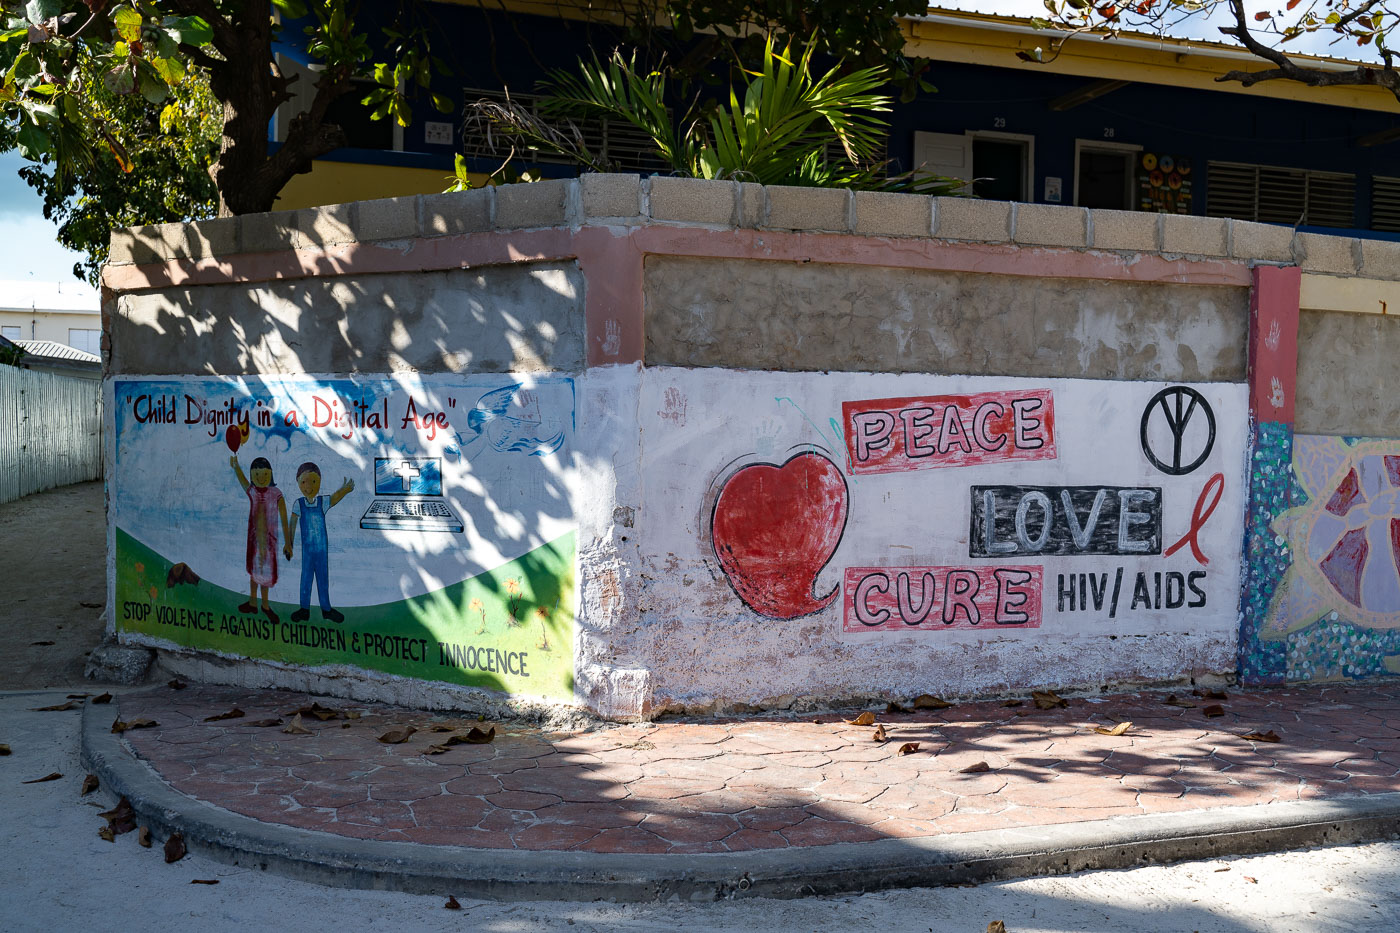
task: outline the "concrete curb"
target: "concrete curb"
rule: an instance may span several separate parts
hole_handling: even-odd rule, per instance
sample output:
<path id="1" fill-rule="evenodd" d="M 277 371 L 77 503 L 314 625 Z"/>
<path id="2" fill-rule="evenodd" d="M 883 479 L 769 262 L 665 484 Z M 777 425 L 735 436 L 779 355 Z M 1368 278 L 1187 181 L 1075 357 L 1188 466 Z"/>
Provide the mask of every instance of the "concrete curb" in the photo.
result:
<path id="1" fill-rule="evenodd" d="M 653 901 L 673 899 L 705 901 L 754 896 L 778 898 L 989 881 L 1029 876 L 1366 841 L 1400 836 L 1400 793 L 1131 817 L 1022 829 L 729 854 L 637 855 L 481 849 L 363 840 L 266 823 L 211 806 L 174 790 L 132 752 L 120 735 L 110 734 L 109 711 L 85 706 L 82 725 L 82 760 L 112 794 L 127 797 L 141 821 L 159 838 L 181 831 L 190 849 L 220 861 L 333 886 L 502 899 Z"/>

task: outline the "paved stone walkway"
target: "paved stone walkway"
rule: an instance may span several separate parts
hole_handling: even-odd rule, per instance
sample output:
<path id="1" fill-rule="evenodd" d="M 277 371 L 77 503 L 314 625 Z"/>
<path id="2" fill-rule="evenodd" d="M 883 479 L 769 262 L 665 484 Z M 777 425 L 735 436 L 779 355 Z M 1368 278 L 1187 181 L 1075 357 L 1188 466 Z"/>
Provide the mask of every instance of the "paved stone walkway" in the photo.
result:
<path id="1" fill-rule="evenodd" d="M 889 738 L 875 742 L 875 727 L 847 724 L 859 711 L 838 715 L 666 721 L 563 734 L 502 722 L 490 744 L 457 744 L 434 756 L 424 750 L 487 722 L 283 692 L 195 686 L 125 695 L 112 710 L 119 719 L 150 718 L 159 725 L 123 733 L 131 748 L 179 792 L 263 821 L 360 838 L 475 847 L 644 853 L 746 851 L 1054 824 L 1130 815 L 1400 791 L 1400 681 L 1365 685 L 1234 691 L 1224 700 L 1180 694 L 1192 708 L 1165 704 L 1165 692 L 1069 699 L 1067 708 L 1041 710 L 1028 698 L 1017 707 L 991 701 L 913 713 L 876 713 Z M 359 718 L 301 716 L 310 734 L 284 734 L 289 715 L 316 702 Z M 1121 737 L 1095 733 L 1125 719 L 1134 725 Z M 402 744 L 385 744 L 380 735 L 416 728 Z M 1248 740 L 1242 734 L 1274 731 L 1278 743 Z M 204 721 L 236 707 L 242 718 Z M 1225 715 L 1207 718 L 1204 708 L 1219 704 Z M 253 725 L 274 718 L 283 725 Z"/>

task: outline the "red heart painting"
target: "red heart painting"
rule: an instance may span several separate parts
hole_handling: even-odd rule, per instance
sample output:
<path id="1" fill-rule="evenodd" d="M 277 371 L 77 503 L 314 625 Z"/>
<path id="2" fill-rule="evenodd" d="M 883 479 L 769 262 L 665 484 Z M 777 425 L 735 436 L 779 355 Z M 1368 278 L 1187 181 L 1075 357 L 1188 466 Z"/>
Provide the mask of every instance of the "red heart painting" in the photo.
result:
<path id="1" fill-rule="evenodd" d="M 771 619 L 792 619 L 824 609 L 837 598 L 839 587 L 821 598 L 813 594 L 817 577 L 836 551 L 845 527 L 848 506 L 846 482 L 835 462 L 818 453 L 809 451 L 795 455 L 780 466 L 768 463 L 746 465 L 727 479 L 716 501 L 712 521 L 712 543 L 722 570 L 739 598 L 752 610 Z"/>

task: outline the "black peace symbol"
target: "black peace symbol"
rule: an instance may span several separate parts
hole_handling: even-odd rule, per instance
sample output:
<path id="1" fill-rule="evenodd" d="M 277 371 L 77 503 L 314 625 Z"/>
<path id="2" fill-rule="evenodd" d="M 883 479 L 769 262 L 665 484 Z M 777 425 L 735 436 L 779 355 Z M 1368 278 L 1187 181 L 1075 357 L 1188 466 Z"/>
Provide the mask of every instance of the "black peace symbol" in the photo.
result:
<path id="1" fill-rule="evenodd" d="M 1216 424 L 1213 411 L 1201 392 L 1187 386 L 1173 386 L 1157 392 L 1145 407 L 1140 424 L 1140 440 L 1143 453 L 1152 465 L 1160 471 L 1170 475 L 1185 475 L 1197 469 L 1209 457 L 1215 440 Z M 1183 464 L 1183 440 L 1187 426 L 1199 409 L 1207 420 L 1207 437 L 1202 450 L 1193 460 Z M 1159 457 L 1150 444 L 1148 428 L 1152 412 L 1160 405 L 1172 437 L 1171 458 Z"/>

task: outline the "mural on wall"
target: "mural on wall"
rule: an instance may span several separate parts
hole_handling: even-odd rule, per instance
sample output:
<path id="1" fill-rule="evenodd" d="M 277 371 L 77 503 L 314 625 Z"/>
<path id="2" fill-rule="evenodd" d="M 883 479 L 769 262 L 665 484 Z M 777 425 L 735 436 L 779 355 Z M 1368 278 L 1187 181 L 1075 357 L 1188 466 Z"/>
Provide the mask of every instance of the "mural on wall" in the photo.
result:
<path id="1" fill-rule="evenodd" d="M 236 656 L 309 666 L 344 665 L 409 677 L 562 699 L 572 696 L 576 532 L 566 455 L 574 427 L 574 383 L 566 377 L 405 376 L 389 378 L 217 378 L 113 379 L 111 386 L 113 476 L 111 481 L 116 627 L 127 635 Z"/>
<path id="2" fill-rule="evenodd" d="M 1290 680 L 1312 680 L 1400 673 L 1400 441 L 1299 435 L 1293 438 L 1292 485 L 1287 505 L 1273 519 L 1274 544 L 1281 558 L 1281 576 L 1269 602 L 1258 636 L 1263 642 L 1286 642 L 1286 674 Z"/>
<path id="3" fill-rule="evenodd" d="M 1163 213 L 1192 214 L 1192 186 L 1191 175 L 1192 167 L 1190 158 L 1161 153 L 1145 152 L 1138 155 L 1137 174 L 1139 193 L 1139 210 Z"/>
<path id="4" fill-rule="evenodd" d="M 675 464 L 709 462 L 714 478 L 704 502 L 709 559 L 717 577 L 752 617 L 783 622 L 826 613 L 836 639 L 912 638 L 953 642 L 1006 635 L 1033 638 L 1170 634 L 1205 639 L 1221 667 L 1233 658 L 1241 568 L 1247 393 L 1245 385 L 1133 383 L 1081 380 L 844 374 L 728 374 L 722 386 L 710 372 L 657 371 L 656 393 L 687 410 L 689 437 L 665 433 L 667 420 L 643 425 L 643 436 L 662 436 Z M 653 507 L 655 523 L 685 523 L 666 494 Z M 735 409 L 753 413 L 750 431 L 733 424 Z M 711 418 L 723 431 L 700 430 Z"/>

